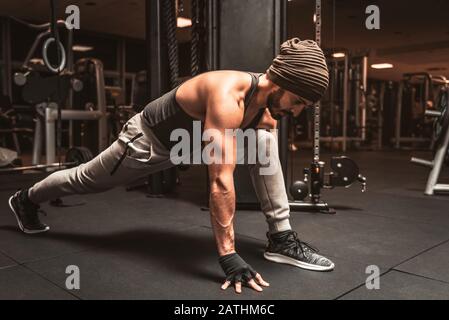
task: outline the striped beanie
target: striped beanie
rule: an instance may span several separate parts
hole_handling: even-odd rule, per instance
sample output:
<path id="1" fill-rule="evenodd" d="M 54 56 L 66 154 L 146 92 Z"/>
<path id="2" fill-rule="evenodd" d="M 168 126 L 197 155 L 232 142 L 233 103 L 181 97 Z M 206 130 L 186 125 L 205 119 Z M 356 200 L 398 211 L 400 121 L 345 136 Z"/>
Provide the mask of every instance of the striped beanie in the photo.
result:
<path id="1" fill-rule="evenodd" d="M 302 41 L 298 38 L 294 38 L 282 43 L 280 50 L 280 54 L 273 60 L 272 64 L 268 70 L 267 75 L 270 80 L 283 89 L 287 90 L 299 96 L 315 103 L 321 99 L 328 86 L 329 80 L 329 74 L 324 55 L 320 47 L 313 40 L 306 40 Z"/>

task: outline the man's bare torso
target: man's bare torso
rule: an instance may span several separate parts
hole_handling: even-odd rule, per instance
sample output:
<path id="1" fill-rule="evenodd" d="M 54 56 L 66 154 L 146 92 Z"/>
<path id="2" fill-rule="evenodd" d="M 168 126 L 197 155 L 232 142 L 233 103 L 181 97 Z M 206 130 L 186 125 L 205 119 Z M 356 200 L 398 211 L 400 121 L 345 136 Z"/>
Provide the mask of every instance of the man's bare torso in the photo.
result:
<path id="1" fill-rule="evenodd" d="M 216 114 L 214 108 L 221 108 L 217 114 L 226 116 L 229 121 L 229 128 L 243 128 L 247 126 L 257 114 L 261 106 L 256 99 L 252 99 L 247 111 L 245 112 L 244 100 L 251 87 L 252 79 L 249 73 L 237 71 L 214 71 L 199 75 L 187 81 L 181 85 L 176 94 L 176 99 L 181 108 L 189 115 L 198 120 L 205 121 L 207 113 Z M 262 119 L 262 123 L 268 119 Z"/>

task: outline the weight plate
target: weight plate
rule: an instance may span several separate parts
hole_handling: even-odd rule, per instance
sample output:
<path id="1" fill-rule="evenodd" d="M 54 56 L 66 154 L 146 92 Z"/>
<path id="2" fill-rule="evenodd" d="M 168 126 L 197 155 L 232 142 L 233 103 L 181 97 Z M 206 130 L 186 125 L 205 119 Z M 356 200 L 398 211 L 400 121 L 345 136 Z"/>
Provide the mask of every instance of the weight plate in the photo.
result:
<path id="1" fill-rule="evenodd" d="M 84 147 L 75 147 L 68 150 L 65 161 L 69 163 L 73 162 L 77 166 L 83 163 L 86 163 L 93 159 L 93 155 L 91 151 L 88 148 Z"/>

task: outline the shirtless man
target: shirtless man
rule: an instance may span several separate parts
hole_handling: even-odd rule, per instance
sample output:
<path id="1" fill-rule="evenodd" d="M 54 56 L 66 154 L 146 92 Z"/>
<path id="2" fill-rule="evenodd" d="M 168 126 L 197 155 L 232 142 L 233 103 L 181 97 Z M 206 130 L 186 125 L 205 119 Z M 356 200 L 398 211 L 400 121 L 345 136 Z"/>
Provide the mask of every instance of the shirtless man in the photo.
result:
<path id="1" fill-rule="evenodd" d="M 297 116 L 305 107 L 320 100 L 328 85 L 328 72 L 324 55 L 315 42 L 308 40 L 304 41 L 294 38 L 282 44 L 280 53 L 265 74 L 258 74 L 235 71 L 219 71 L 204 73 L 189 80 L 150 104 L 141 112 L 127 122 L 115 142 L 91 161 L 74 168 L 56 172 L 29 188 L 19 191 L 10 198 L 9 203 L 21 230 L 26 233 L 33 234 L 49 231 L 49 227 L 41 222 L 38 216 L 39 204 L 54 199 L 70 195 L 101 192 L 133 181 L 138 178 L 173 166 L 169 153 L 175 142 L 170 140 L 170 134 L 176 129 L 185 129 L 192 133 L 192 122 L 201 120 L 205 130 L 213 129 L 213 141 L 221 141 L 222 154 L 232 160 L 224 163 L 213 163 L 208 165 L 210 185 L 210 216 L 218 251 L 220 264 L 226 276 L 222 289 L 226 289 L 233 283 L 236 292 L 240 294 L 242 283 L 257 291 L 262 291 L 262 287 L 270 285 L 235 252 L 233 221 L 235 210 L 235 196 L 233 174 L 236 163 L 236 144 L 233 137 L 225 134 L 225 129 L 256 129 L 258 144 L 277 145 L 276 135 L 266 129 L 275 129 L 277 120 L 286 115 Z M 289 221 L 289 206 L 282 173 L 280 166 L 271 174 L 263 175 L 259 169 L 264 165 L 257 163 L 249 166 L 252 181 L 268 225 L 268 244 L 263 256 L 270 261 L 292 265 L 309 270 L 328 271 L 334 269 L 334 264 L 328 259 L 320 255 L 306 243 L 299 240 L 296 232 L 292 230 Z M 277 152 L 270 156 L 270 161 L 279 164 Z"/>

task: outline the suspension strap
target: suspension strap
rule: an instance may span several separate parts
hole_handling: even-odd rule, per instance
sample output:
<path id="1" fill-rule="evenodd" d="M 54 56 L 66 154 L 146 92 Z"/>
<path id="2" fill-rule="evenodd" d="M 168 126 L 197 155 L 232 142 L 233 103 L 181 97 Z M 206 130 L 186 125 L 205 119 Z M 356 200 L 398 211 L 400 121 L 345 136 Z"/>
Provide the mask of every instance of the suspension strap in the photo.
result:
<path id="1" fill-rule="evenodd" d="M 313 154 L 314 152 L 314 161 L 317 162 L 320 160 L 320 119 L 321 103 L 317 102 L 314 107 L 314 144 L 313 142 L 314 149 Z M 315 17 L 315 40 L 318 46 L 321 47 L 321 0 L 316 0 Z"/>
<path id="2" fill-rule="evenodd" d="M 61 109 L 61 105 L 63 102 L 61 96 L 61 81 L 60 76 L 61 72 L 62 54 L 61 50 L 59 33 L 58 28 L 56 14 L 56 5 L 55 0 L 50 0 L 51 16 L 50 26 L 52 35 L 55 40 L 56 49 L 57 53 L 57 67 L 58 65 L 57 74 L 58 75 L 57 82 L 57 89 L 58 87 L 57 100 L 57 135 L 56 139 L 57 141 L 57 151 L 58 161 L 60 165 L 62 161 L 61 157 L 62 137 L 62 128 Z M 72 48 L 68 48 L 69 51 Z"/>
<path id="3" fill-rule="evenodd" d="M 176 14 L 175 0 L 162 0 L 163 8 L 163 13 L 165 24 L 165 32 L 167 41 L 168 49 L 169 67 L 169 71 L 170 83 L 171 89 L 175 88 L 179 82 L 179 70 L 178 49 L 178 45 L 176 37 L 176 31 L 177 27 Z"/>

